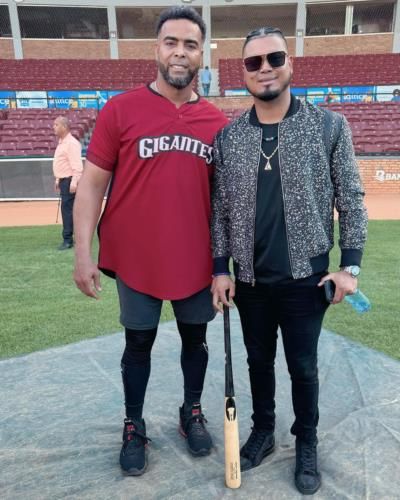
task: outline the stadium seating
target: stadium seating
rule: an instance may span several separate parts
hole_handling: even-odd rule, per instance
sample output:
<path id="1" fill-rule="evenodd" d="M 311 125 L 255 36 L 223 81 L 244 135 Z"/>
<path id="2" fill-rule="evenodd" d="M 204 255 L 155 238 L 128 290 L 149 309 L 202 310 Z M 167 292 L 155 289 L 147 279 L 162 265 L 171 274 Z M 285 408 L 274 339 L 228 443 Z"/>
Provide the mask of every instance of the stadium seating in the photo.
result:
<path id="1" fill-rule="evenodd" d="M 0 59 L 0 90 L 126 90 L 151 81 L 156 76 L 156 65 L 153 60 L 139 59 L 99 60 L 66 60 L 26 59 L 22 60 Z M 378 85 L 398 84 L 400 80 L 400 54 L 392 53 L 379 54 L 299 57 L 294 58 L 294 66 L 293 87 Z M 244 87 L 242 64 L 242 59 L 219 59 L 219 74 L 221 94 L 226 90 Z"/>
<path id="2" fill-rule="evenodd" d="M 381 54 L 326 56 L 298 57 L 294 59 L 293 87 L 307 87 L 383 85 L 399 84 L 400 80 L 400 54 L 390 53 Z M 221 94 L 223 95 L 226 89 L 244 88 L 242 63 L 242 59 L 220 59 L 219 64 L 219 73 Z"/>
<path id="3" fill-rule="evenodd" d="M 400 151 L 400 103 L 387 102 L 386 103 L 339 104 L 321 105 L 330 109 L 344 114 L 349 122 L 352 132 L 354 148 L 357 154 L 380 155 L 398 155 Z M 230 109 L 224 109 L 223 111 L 230 120 L 235 118 L 241 114 L 244 110 Z"/>
<path id="4" fill-rule="evenodd" d="M 154 61 L 141 59 L 115 60 L 44 60 L 34 59 L 14 60 L 0 59 L 0 90 L 115 90 L 126 90 L 151 81 L 156 76 L 156 65 Z"/>
<path id="5" fill-rule="evenodd" d="M 56 145 L 56 141 L 52 127 L 55 116 L 66 115 L 72 122 L 72 133 L 82 142 L 83 146 L 87 144 L 95 123 L 97 112 L 89 109 L 67 110 L 52 109 L 40 110 L 9 110 L 0 117 L 0 156 L 53 156 Z M 354 147 L 357 154 L 383 155 L 400 155 L 400 103 L 390 103 L 338 104 L 330 104 L 328 108 L 343 113 L 348 120 L 352 131 Z M 222 110 L 230 120 L 237 118 L 244 110 L 230 108 Z"/>
<path id="6" fill-rule="evenodd" d="M 53 109 L 39 110 L 29 109 L 25 110 L 11 109 L 4 113 L 3 111 L 3 118 L 0 122 L 0 156 L 53 156 L 57 142 L 53 130 L 53 122 L 56 117 L 62 115 L 67 117 L 71 123 L 71 133 L 85 146 L 87 143 L 94 126 L 97 113 L 95 110 L 87 109 L 67 110 Z"/>

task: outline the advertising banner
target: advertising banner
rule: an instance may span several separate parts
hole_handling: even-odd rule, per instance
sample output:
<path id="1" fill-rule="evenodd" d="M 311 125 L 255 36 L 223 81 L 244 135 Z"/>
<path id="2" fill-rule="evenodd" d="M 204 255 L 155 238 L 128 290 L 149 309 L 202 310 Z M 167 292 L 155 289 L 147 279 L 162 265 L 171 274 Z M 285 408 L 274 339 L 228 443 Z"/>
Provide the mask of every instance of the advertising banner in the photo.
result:
<path id="1" fill-rule="evenodd" d="M 88 108 L 101 109 L 108 100 L 108 95 L 107 91 L 102 91 L 99 90 L 95 91 L 79 91 L 77 98 L 77 108 Z"/>
<path id="2" fill-rule="evenodd" d="M 303 102 L 306 100 L 307 89 L 305 88 L 291 88 L 291 93 Z"/>
<path id="3" fill-rule="evenodd" d="M 15 94 L 15 91 L 11 91 L 7 90 L 8 91 L 0 91 L 0 109 L 16 108 Z"/>
<path id="4" fill-rule="evenodd" d="M 42 109 L 48 107 L 47 102 L 47 91 L 16 91 L 17 108 L 29 108 Z"/>
<path id="5" fill-rule="evenodd" d="M 49 108 L 54 108 L 69 109 L 75 107 L 73 102 L 76 102 L 77 91 L 58 91 L 48 91 L 49 104 Z"/>
<path id="6" fill-rule="evenodd" d="M 79 108 L 88 108 L 101 109 L 108 100 L 108 91 L 100 91 L 68 90 L 61 91 L 48 91 L 49 103 L 49 107 L 52 108 L 72 109 Z"/>
<path id="7" fill-rule="evenodd" d="M 400 84 L 396 84 L 398 85 L 393 85 L 377 86 L 376 89 L 376 97 L 377 101 L 386 102 L 390 101 L 393 102 L 400 102 Z"/>
<path id="8" fill-rule="evenodd" d="M 362 86 L 352 87 L 342 87 L 343 96 L 342 101 L 346 103 L 353 102 L 353 103 L 362 102 L 367 103 L 376 101 L 374 95 L 376 90 L 376 86 Z"/>
<path id="9" fill-rule="evenodd" d="M 317 105 L 321 103 L 332 103 L 336 102 L 340 103 L 342 99 L 342 91 L 341 87 L 312 87 L 307 89 L 307 101 L 313 104 Z"/>
<path id="10" fill-rule="evenodd" d="M 225 96 L 249 96 L 250 94 L 246 88 L 241 88 L 239 89 L 226 89 L 224 92 Z"/>

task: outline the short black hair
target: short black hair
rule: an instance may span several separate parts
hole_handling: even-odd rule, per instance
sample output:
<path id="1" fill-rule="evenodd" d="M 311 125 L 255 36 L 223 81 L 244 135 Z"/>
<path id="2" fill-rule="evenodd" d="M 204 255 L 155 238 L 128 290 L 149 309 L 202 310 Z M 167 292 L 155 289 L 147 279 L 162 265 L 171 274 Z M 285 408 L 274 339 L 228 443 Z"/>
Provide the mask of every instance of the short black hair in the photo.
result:
<path id="1" fill-rule="evenodd" d="M 162 11 L 159 17 L 156 27 L 156 35 L 158 36 L 164 23 L 169 20 L 175 20 L 184 19 L 188 20 L 192 22 L 198 26 L 201 32 L 203 43 L 206 36 L 206 26 L 202 18 L 198 12 L 194 8 L 187 6 L 174 6 L 169 8 Z"/>
<path id="2" fill-rule="evenodd" d="M 259 38 L 263 38 L 269 36 L 277 36 L 284 40 L 286 47 L 288 47 L 286 39 L 282 32 L 279 28 L 269 27 L 261 27 L 263 28 L 258 28 L 249 32 L 246 36 L 242 51 L 243 52 L 247 44 L 254 39 Z"/>

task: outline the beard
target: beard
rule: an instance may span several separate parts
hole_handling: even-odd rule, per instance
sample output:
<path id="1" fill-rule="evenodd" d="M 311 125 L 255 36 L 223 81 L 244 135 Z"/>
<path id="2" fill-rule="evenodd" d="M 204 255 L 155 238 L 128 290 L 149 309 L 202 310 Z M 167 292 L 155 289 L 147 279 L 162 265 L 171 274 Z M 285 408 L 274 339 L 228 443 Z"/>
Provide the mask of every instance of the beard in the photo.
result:
<path id="1" fill-rule="evenodd" d="M 271 101 L 277 98 L 287 89 L 290 84 L 292 75 L 289 75 L 286 81 L 284 81 L 282 85 L 279 89 L 273 90 L 271 90 L 267 89 L 262 92 L 256 93 L 253 92 L 246 86 L 247 89 L 250 93 L 252 95 L 260 100 L 267 102 L 267 101 Z"/>
<path id="2" fill-rule="evenodd" d="M 168 67 L 162 64 L 161 62 L 157 61 L 158 70 L 159 70 L 164 80 L 170 85 L 175 88 L 179 90 L 187 87 L 193 80 L 197 73 L 199 68 L 192 70 L 188 69 L 188 72 L 186 76 L 178 77 L 173 77 L 169 74 Z"/>

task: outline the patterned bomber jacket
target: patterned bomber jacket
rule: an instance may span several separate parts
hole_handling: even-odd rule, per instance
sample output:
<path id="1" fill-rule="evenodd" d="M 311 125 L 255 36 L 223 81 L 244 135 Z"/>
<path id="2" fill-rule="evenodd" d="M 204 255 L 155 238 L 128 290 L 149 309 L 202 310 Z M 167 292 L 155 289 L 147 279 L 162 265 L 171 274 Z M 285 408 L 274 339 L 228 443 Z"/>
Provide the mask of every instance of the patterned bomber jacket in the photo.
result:
<path id="1" fill-rule="evenodd" d="M 331 126 L 329 138 L 326 134 L 326 111 L 308 103 L 300 103 L 298 111 L 281 122 L 278 129 L 279 157 L 283 200 L 291 270 L 294 279 L 305 278 L 316 272 L 327 269 L 329 264 L 329 253 L 334 243 L 334 205 L 339 215 L 341 266 L 360 264 L 367 233 L 367 216 L 363 201 L 364 194 L 353 148 L 350 128 L 345 118 L 337 113 L 331 113 L 338 126 Z M 211 228 L 215 274 L 228 272 L 229 258 L 233 258 L 236 277 L 245 282 L 254 282 L 253 256 L 254 252 L 257 179 L 263 128 L 249 123 L 250 109 L 229 125 L 217 135 L 214 145 L 215 171 L 212 200 L 213 208 Z"/>

